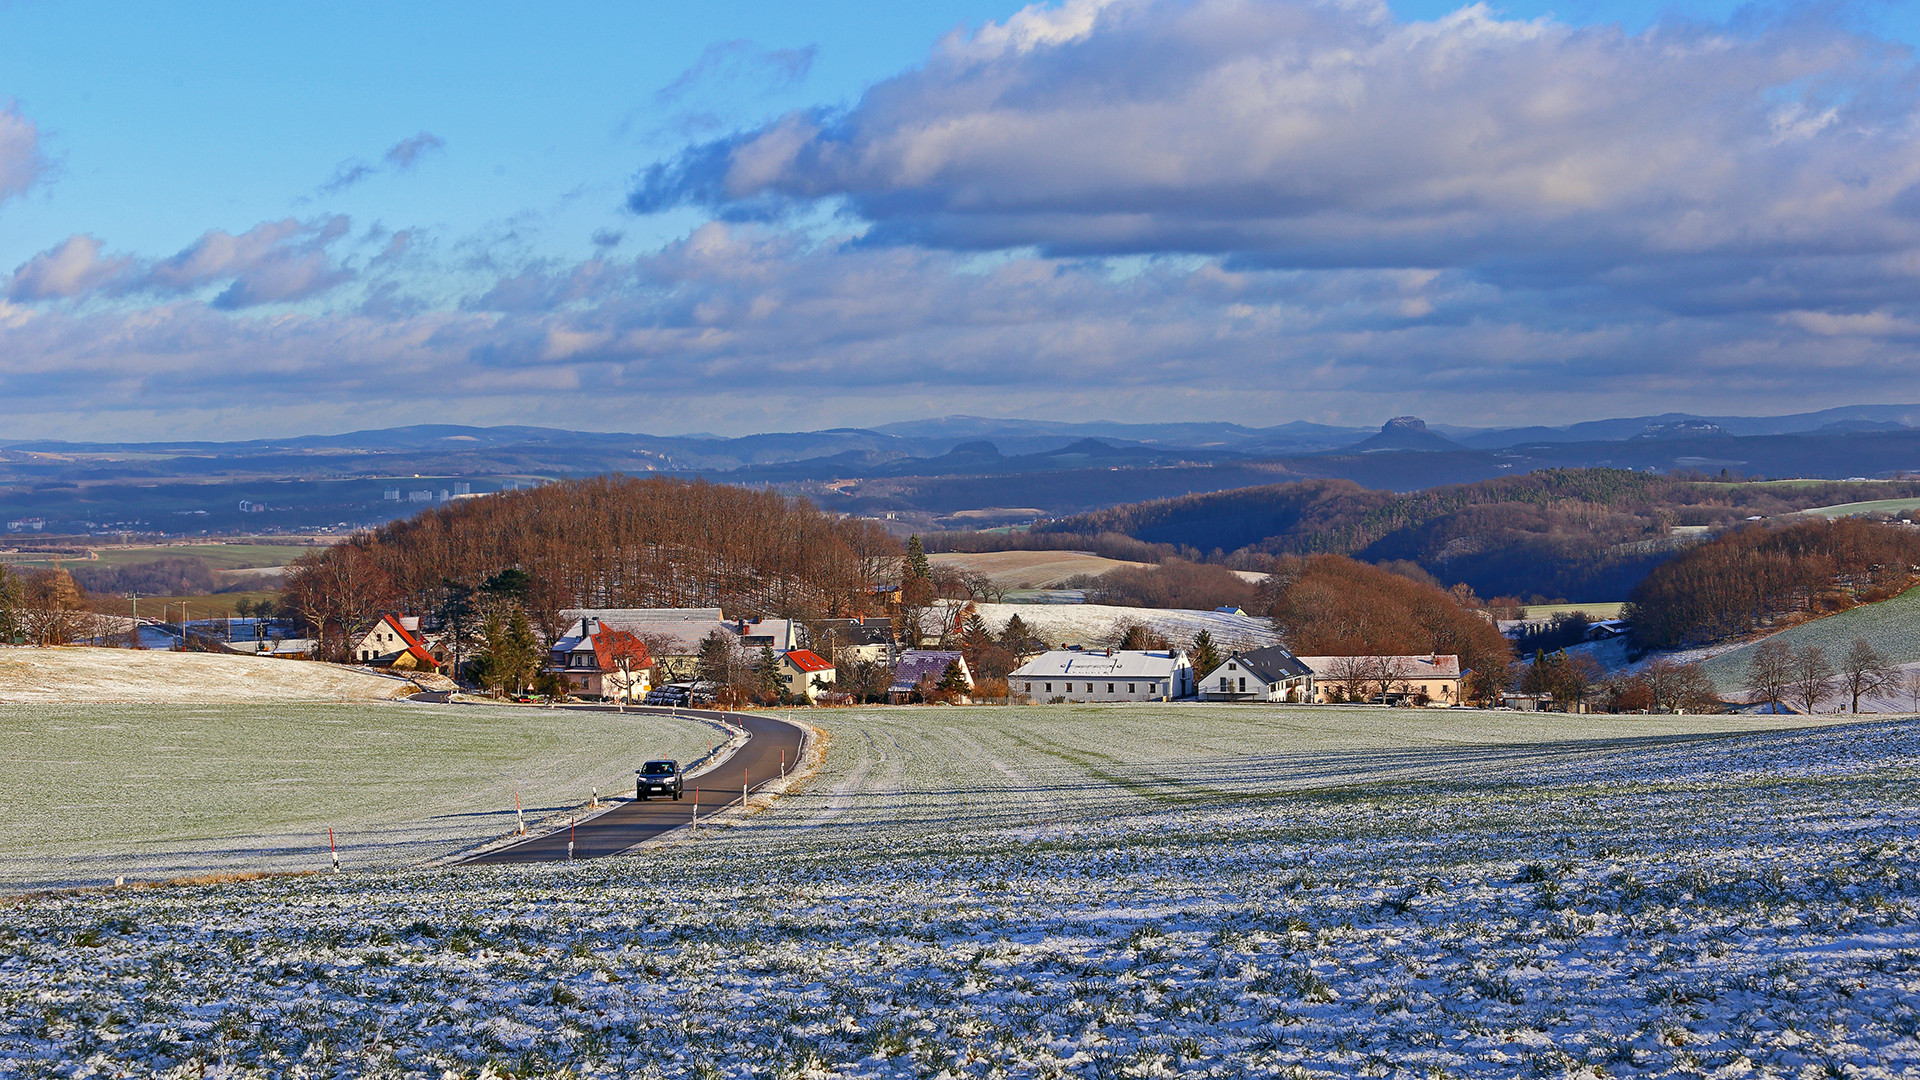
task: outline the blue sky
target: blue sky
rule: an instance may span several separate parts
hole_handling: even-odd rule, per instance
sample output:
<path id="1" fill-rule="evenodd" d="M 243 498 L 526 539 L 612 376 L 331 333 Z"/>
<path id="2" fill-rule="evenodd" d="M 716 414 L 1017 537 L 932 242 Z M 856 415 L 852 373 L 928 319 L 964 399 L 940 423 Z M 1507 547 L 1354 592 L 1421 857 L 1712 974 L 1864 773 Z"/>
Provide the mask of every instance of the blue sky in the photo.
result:
<path id="1" fill-rule="evenodd" d="M 1913 4 L 1745 6 L 1723 3 L 1318 4 L 1293 0 L 1076 0 L 1039 5 L 934 0 L 891 8 L 839 3 L 488 5 L 0 5 L 0 302 L 0 437 L 247 438 L 418 422 L 526 422 L 591 429 L 740 432 L 862 424 L 955 413 L 1060 417 L 1371 423 L 1402 412 L 1455 423 L 1560 422 L 1671 409 L 1763 413 L 1920 397 L 1912 347 L 1920 337 L 1920 85 L 1911 53 L 1920 22 Z"/>

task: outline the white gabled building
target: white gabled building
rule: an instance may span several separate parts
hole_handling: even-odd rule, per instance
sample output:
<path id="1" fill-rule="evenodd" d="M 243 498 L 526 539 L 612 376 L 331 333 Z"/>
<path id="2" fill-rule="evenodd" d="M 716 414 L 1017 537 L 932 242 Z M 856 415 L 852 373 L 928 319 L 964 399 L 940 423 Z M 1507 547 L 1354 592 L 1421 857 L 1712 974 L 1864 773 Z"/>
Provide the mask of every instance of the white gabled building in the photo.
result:
<path id="1" fill-rule="evenodd" d="M 1198 675 L 1198 692 L 1204 700 L 1214 701 L 1304 702 L 1312 699 L 1313 692 L 1313 671 L 1283 646 L 1271 646 L 1263 649 L 1232 653 L 1217 669 Z"/>
<path id="2" fill-rule="evenodd" d="M 1182 651 L 1052 650 L 1038 656 L 1007 676 L 1011 691 L 1044 703 L 1059 698 L 1068 702 L 1163 701 L 1193 696 L 1194 672 L 1188 656 Z"/>

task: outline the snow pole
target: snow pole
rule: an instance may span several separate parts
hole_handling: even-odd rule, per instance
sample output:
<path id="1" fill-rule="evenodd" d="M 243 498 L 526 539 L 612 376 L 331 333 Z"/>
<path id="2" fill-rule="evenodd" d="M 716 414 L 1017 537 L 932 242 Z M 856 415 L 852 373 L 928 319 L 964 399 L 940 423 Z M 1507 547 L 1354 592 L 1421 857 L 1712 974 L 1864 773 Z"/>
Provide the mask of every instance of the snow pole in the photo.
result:
<path id="1" fill-rule="evenodd" d="M 575 819 L 570 818 L 568 850 L 568 862 L 574 861 L 575 843 L 575 833 L 576 823 Z"/>
<path id="2" fill-rule="evenodd" d="M 781 749 L 781 776 L 784 778 L 787 772 L 786 760 L 784 748 Z"/>
<path id="3" fill-rule="evenodd" d="M 749 786 L 747 769 L 743 767 L 743 806 L 747 803 L 749 796 Z"/>
<path id="4" fill-rule="evenodd" d="M 590 804 L 592 808 L 598 808 L 598 790 L 597 787 L 592 790 L 592 798 Z"/>
<path id="5" fill-rule="evenodd" d="M 517 822 L 517 833 L 523 836 L 526 832 L 526 828 L 524 818 L 524 812 L 521 803 L 520 793 L 516 791 L 515 795 Z"/>
<path id="6" fill-rule="evenodd" d="M 339 860 L 333 827 L 328 827 L 329 837 L 329 845 L 332 862 L 332 869 L 336 874 L 340 869 Z"/>
<path id="7" fill-rule="evenodd" d="M 692 806 L 691 831 L 697 835 L 698 810 L 698 803 L 700 790 L 697 786 Z"/>

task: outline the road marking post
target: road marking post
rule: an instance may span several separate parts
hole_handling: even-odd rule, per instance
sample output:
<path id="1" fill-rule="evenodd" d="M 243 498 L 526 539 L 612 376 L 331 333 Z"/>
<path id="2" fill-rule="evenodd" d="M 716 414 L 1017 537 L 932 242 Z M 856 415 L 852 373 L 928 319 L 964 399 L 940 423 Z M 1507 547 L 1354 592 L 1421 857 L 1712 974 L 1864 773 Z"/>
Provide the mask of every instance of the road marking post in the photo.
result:
<path id="1" fill-rule="evenodd" d="M 332 869 L 335 873 L 339 872 L 340 868 L 336 842 L 333 827 L 328 828 L 330 853 L 332 861 Z"/>
<path id="2" fill-rule="evenodd" d="M 598 790 L 596 786 L 593 790 L 591 802 L 590 804 L 592 808 L 598 808 L 599 801 L 598 798 Z"/>
<path id="3" fill-rule="evenodd" d="M 698 810 L 698 803 L 700 790 L 697 786 L 692 806 L 691 832 L 697 836 Z"/>
<path id="4" fill-rule="evenodd" d="M 526 827 L 524 819 L 524 812 L 521 802 L 520 793 L 516 791 L 515 798 L 516 803 L 517 827 L 517 833 L 520 835 L 526 835 Z"/>
<path id="5" fill-rule="evenodd" d="M 575 831 L 576 823 L 575 819 L 570 818 L 568 850 L 568 862 L 574 861 L 575 841 Z"/>
<path id="6" fill-rule="evenodd" d="M 747 769 L 743 767 L 743 796 L 742 800 L 744 808 L 749 798 L 749 786 Z"/>
<path id="7" fill-rule="evenodd" d="M 781 770 L 780 774 L 784 778 L 787 772 L 786 760 L 784 748 L 781 749 Z"/>

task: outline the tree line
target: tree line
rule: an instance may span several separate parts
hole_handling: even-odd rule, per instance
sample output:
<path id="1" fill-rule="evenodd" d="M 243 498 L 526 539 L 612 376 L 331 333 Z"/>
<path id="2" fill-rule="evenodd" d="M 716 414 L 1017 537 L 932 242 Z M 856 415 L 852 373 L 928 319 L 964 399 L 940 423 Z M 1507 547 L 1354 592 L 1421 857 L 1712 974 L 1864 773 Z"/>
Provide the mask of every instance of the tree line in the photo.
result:
<path id="1" fill-rule="evenodd" d="M 1803 521 L 1783 526 L 1754 525 L 1736 529 L 1687 550 L 1656 568 L 1633 590 L 1625 617 L 1632 621 L 1637 649 L 1672 649 L 1736 637 L 1792 619 L 1817 616 L 1894 596 L 1914 582 L 1920 561 L 1920 529 L 1854 518 Z"/>
<path id="2" fill-rule="evenodd" d="M 347 635 L 392 608 L 424 612 L 471 628 L 473 638 L 482 640 L 489 612 L 501 616 L 504 634 L 517 607 L 549 641 L 565 629 L 560 612 L 570 608 L 721 607 L 732 615 L 808 618 L 864 615 L 876 606 L 873 589 L 895 572 L 901 546 L 875 522 L 827 516 L 806 500 L 701 481 L 606 476 L 560 482 L 441 506 L 299 557 L 289 567 L 283 596 L 331 657 L 344 655 Z M 516 570 L 508 587 L 499 575 Z"/>

